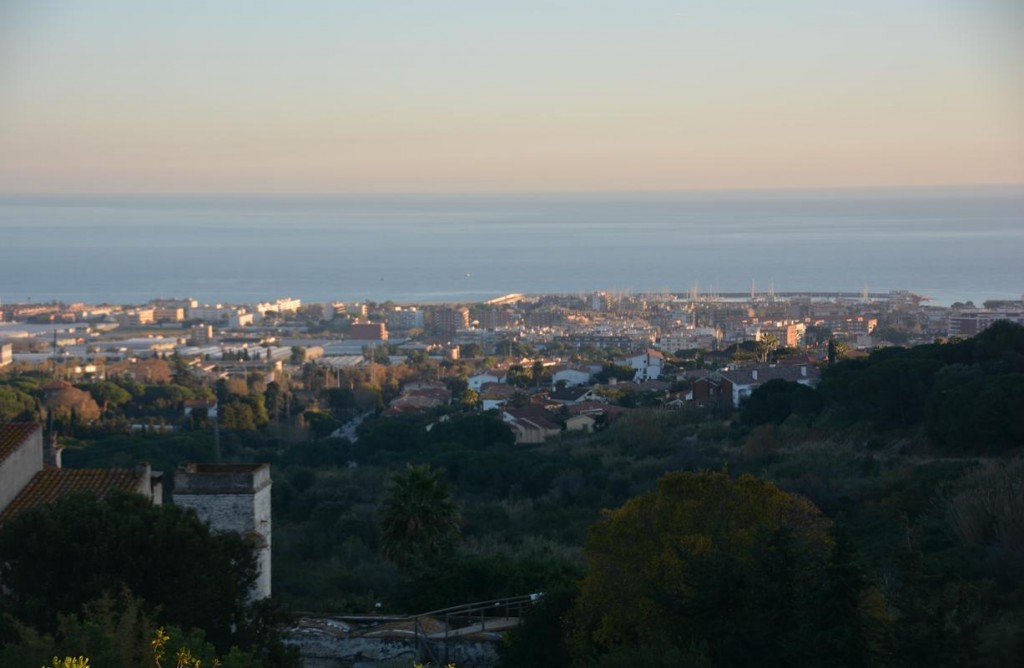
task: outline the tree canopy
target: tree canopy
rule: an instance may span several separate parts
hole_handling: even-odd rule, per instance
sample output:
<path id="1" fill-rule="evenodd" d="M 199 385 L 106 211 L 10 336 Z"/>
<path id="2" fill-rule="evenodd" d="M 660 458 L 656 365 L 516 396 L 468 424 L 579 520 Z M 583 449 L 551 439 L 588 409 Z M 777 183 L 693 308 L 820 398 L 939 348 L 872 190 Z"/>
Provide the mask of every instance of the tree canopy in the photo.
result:
<path id="1" fill-rule="evenodd" d="M 409 465 L 405 470 L 392 475 L 390 486 L 380 511 L 382 530 L 382 549 L 384 556 L 399 565 L 413 564 L 419 561 L 430 562 L 439 558 L 454 547 L 460 536 L 459 524 L 460 514 L 457 506 L 451 497 L 450 486 L 442 479 L 443 471 L 426 465 L 416 466 Z"/>
<path id="2" fill-rule="evenodd" d="M 852 419 L 869 423 L 879 430 L 916 428 L 922 426 L 935 443 L 948 449 L 988 452 L 1002 451 L 1017 446 L 1024 432 L 1024 327 L 1002 320 L 972 339 L 919 346 L 909 349 L 891 347 L 875 351 L 866 359 L 840 361 L 826 369 L 818 390 L 823 405 Z"/>
<path id="3" fill-rule="evenodd" d="M 51 505 L 25 511 L 0 526 L 0 576 L 6 592 L 0 599 L 3 610 L 40 631 L 53 632 L 61 615 L 79 613 L 87 603 L 126 588 L 161 611 L 161 621 L 182 627 L 204 629 L 215 644 L 224 648 L 243 619 L 248 592 L 256 574 L 256 561 L 252 543 L 235 533 L 213 533 L 192 511 L 174 506 L 155 506 L 139 495 L 112 492 L 104 501 L 87 494 L 69 495 Z"/>
<path id="4" fill-rule="evenodd" d="M 784 492 L 767 482 L 747 474 L 733 481 L 726 473 L 670 473 L 659 480 L 655 491 L 633 499 L 617 510 L 609 512 L 591 528 L 584 550 L 589 567 L 571 617 L 573 650 L 578 657 L 603 656 L 616 666 L 614 656 L 633 653 L 646 646 L 658 645 L 674 665 L 707 662 L 711 665 L 807 665 L 812 655 L 824 652 L 853 657 L 836 665 L 867 665 L 873 650 L 868 621 L 881 614 L 871 604 L 872 592 L 852 564 L 846 541 L 835 541 L 829 532 L 831 523 L 811 502 Z M 839 634 L 829 641 L 823 634 Z"/>
<path id="5" fill-rule="evenodd" d="M 76 420 L 83 422 L 89 422 L 99 418 L 101 413 L 100 408 L 89 393 L 70 386 L 49 392 L 44 401 L 47 410 L 54 418 L 63 422 L 70 422 Z"/>
<path id="6" fill-rule="evenodd" d="M 814 389 L 801 384 L 780 379 L 774 379 L 755 389 L 741 406 L 740 419 L 749 424 L 756 425 L 768 423 L 780 424 L 793 414 L 812 417 L 821 409 L 821 398 Z"/>
<path id="7" fill-rule="evenodd" d="M 0 422 L 18 421 L 37 417 L 39 410 L 37 400 L 30 395 L 12 386 L 0 385 Z"/>

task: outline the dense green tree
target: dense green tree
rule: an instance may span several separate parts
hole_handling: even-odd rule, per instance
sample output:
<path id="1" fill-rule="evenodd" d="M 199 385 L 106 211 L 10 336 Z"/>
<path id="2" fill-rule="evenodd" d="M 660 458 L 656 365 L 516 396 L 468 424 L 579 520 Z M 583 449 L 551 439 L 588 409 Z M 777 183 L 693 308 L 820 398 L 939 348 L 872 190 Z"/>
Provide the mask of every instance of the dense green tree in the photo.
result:
<path id="1" fill-rule="evenodd" d="M 218 406 L 218 424 L 224 429 L 240 431 L 255 431 L 257 428 L 257 424 L 251 408 L 243 403 L 239 402 L 232 402 Z"/>
<path id="2" fill-rule="evenodd" d="M 420 420 L 408 420 L 400 418 L 387 418 L 389 419 L 368 420 L 362 423 L 358 429 L 359 443 L 360 450 L 370 453 L 381 451 L 402 452 L 416 450 L 425 438 L 424 426 Z"/>
<path id="3" fill-rule="evenodd" d="M 353 389 L 346 387 L 340 387 L 336 388 L 331 388 L 326 391 L 329 406 L 332 410 L 339 411 L 352 410 L 357 408 L 357 399 L 356 394 Z"/>
<path id="4" fill-rule="evenodd" d="M 950 450 L 996 452 L 1015 447 L 1024 435 L 1024 345 L 1024 326 L 1001 321 L 971 339 L 916 346 L 910 349 L 892 347 L 876 350 L 866 359 L 835 361 L 825 369 L 818 390 L 824 407 L 834 409 L 831 413 L 870 425 L 881 432 L 924 427 L 933 442 Z"/>
<path id="5" fill-rule="evenodd" d="M 631 381 L 635 377 L 636 371 L 631 367 L 627 365 L 604 364 L 601 371 L 597 373 L 594 377 L 597 382 L 606 383 L 613 379 L 619 381 Z"/>
<path id="6" fill-rule="evenodd" d="M 157 624 L 154 612 L 146 603 L 125 589 L 116 597 L 105 595 L 86 604 L 81 613 L 62 616 L 56 632 L 52 634 L 42 634 L 29 627 L 16 624 L 17 639 L 0 648 L 0 666 L 69 666 L 68 662 L 50 663 L 55 656 L 85 657 L 92 666 L 107 668 L 133 668 L 160 665 L 159 657 L 175 657 L 177 666 L 201 665 L 181 661 L 186 654 L 203 665 L 218 665 L 222 668 L 262 668 L 292 666 L 297 662 L 294 653 L 286 651 L 277 639 L 266 645 L 247 645 L 258 649 L 246 651 L 235 647 L 219 658 L 213 645 L 207 641 L 202 630 L 194 629 L 186 633 L 176 627 Z"/>
<path id="7" fill-rule="evenodd" d="M 219 405 L 225 404 L 231 400 L 232 396 L 229 388 L 229 384 L 226 378 L 219 378 L 214 385 L 215 397 Z"/>
<path id="8" fill-rule="evenodd" d="M 460 344 L 460 358 L 470 358 L 468 359 L 478 358 L 483 356 L 483 348 L 480 343 L 471 342 L 471 343 Z"/>
<path id="9" fill-rule="evenodd" d="M 26 420 L 32 420 L 38 417 L 39 411 L 39 405 L 34 397 L 11 386 L 0 385 L 0 422 L 6 422 Z"/>
<path id="10" fill-rule="evenodd" d="M 827 343 L 832 339 L 833 333 L 831 329 L 822 325 L 811 325 L 806 328 L 804 335 L 804 340 L 808 346 L 819 346 Z"/>
<path id="11" fill-rule="evenodd" d="M 577 591 L 576 586 L 566 586 L 542 594 L 539 600 L 525 610 L 520 625 L 511 631 L 499 650 L 501 668 L 563 668 L 572 664 L 572 658 L 565 640 L 564 617 L 572 607 Z"/>
<path id="12" fill-rule="evenodd" d="M 834 338 L 829 338 L 827 345 L 827 361 L 829 365 L 834 364 L 844 358 L 848 352 L 848 348 L 847 344 Z"/>
<path id="13" fill-rule="evenodd" d="M 155 506 L 139 495 L 115 492 L 102 501 L 90 495 L 69 495 L 51 505 L 25 511 L 0 526 L 0 580 L 4 581 L 3 610 L 42 632 L 54 632 L 61 614 L 79 613 L 87 602 L 128 589 L 152 606 L 161 606 L 161 621 L 183 627 L 204 629 L 218 646 L 225 649 L 236 628 L 245 621 L 245 601 L 257 570 L 253 544 L 234 533 L 215 534 L 190 511 L 174 506 Z"/>
<path id="14" fill-rule="evenodd" d="M 195 398 L 195 392 L 187 387 L 174 384 L 159 384 L 146 386 L 141 401 L 154 410 L 178 409 L 184 401 Z"/>
<path id="15" fill-rule="evenodd" d="M 88 390 L 95 400 L 100 404 L 105 414 L 112 407 L 119 407 L 131 401 L 132 397 L 131 393 L 116 383 L 111 381 L 100 381 L 88 387 Z"/>
<path id="16" fill-rule="evenodd" d="M 480 403 L 479 393 L 473 389 L 467 388 L 461 393 L 461 398 L 459 402 L 461 407 L 467 410 L 472 410 L 478 407 Z"/>
<path id="17" fill-rule="evenodd" d="M 239 399 L 241 402 L 249 407 L 252 412 L 254 421 L 257 428 L 261 428 L 267 425 L 269 421 L 269 417 L 263 394 L 251 393 Z"/>
<path id="18" fill-rule="evenodd" d="M 470 449 L 481 449 L 498 444 L 510 445 L 514 443 L 514 436 L 509 426 L 496 415 L 486 414 L 459 416 L 434 424 L 426 438 L 428 442 L 437 443 L 455 443 Z"/>
<path id="19" fill-rule="evenodd" d="M 919 424 L 924 417 L 926 405 L 930 396 L 936 375 L 944 366 L 943 361 L 922 355 L 908 355 L 906 350 L 892 348 L 875 353 L 867 360 L 852 360 L 834 364 L 823 378 L 819 389 L 825 402 L 839 405 L 853 417 L 872 423 L 881 429 L 903 428 Z"/>
<path id="20" fill-rule="evenodd" d="M 743 422 L 753 425 L 757 425 L 769 423 L 780 424 L 793 414 L 801 415 L 811 418 L 821 410 L 821 397 L 814 389 L 797 383 L 775 378 L 759 387 L 741 405 L 740 417 Z"/>
<path id="21" fill-rule="evenodd" d="M 176 353 L 171 358 L 172 376 L 174 384 L 182 386 L 194 390 L 198 389 L 202 384 L 201 379 L 194 372 L 187 361 Z"/>
<path id="22" fill-rule="evenodd" d="M 508 368 L 507 377 L 507 382 L 513 386 L 525 388 L 529 383 L 530 376 L 523 365 L 519 364 L 513 364 Z"/>
<path id="23" fill-rule="evenodd" d="M 843 584 L 829 581 L 829 566 L 834 544 L 828 532 L 830 522 L 810 503 L 749 475 L 732 481 L 725 473 L 672 473 L 661 478 L 654 492 L 635 498 L 591 527 L 585 550 L 589 568 L 571 617 L 574 654 L 581 659 L 654 644 L 668 645 L 683 656 L 700 646 L 699 655 L 717 665 L 818 665 L 822 661 L 814 642 L 818 619 L 829 610 L 815 593 L 830 585 L 839 589 Z M 860 632 L 868 619 L 882 619 L 884 610 L 864 580 L 848 583 L 847 599 L 838 603 L 848 618 L 836 621 L 827 631 L 845 635 L 833 644 L 855 660 L 837 660 L 833 665 L 864 665 L 871 662 L 874 639 Z"/>
<path id="24" fill-rule="evenodd" d="M 530 372 L 533 386 L 538 387 L 541 385 L 542 380 L 545 370 L 544 363 L 540 360 L 536 360 L 532 363 Z"/>
<path id="25" fill-rule="evenodd" d="M 961 450 L 999 451 L 1017 447 L 1024 441 L 1024 373 L 986 374 L 979 365 L 966 366 L 957 364 L 948 366 L 936 375 L 936 385 L 928 400 L 925 423 L 929 436 L 940 445 Z"/>
<path id="26" fill-rule="evenodd" d="M 409 465 L 406 469 L 393 475 L 379 511 L 382 530 L 382 551 L 385 557 L 401 566 L 433 562 L 452 551 L 460 539 L 460 513 L 448 485 L 443 479 L 444 471 L 425 465 Z"/>
<path id="27" fill-rule="evenodd" d="M 243 396 L 233 396 L 228 402 L 222 403 L 218 406 L 218 423 L 225 429 L 239 431 L 255 431 L 267 425 L 269 419 L 263 395 L 259 394 L 250 394 Z"/>
<path id="28" fill-rule="evenodd" d="M 284 405 L 287 398 L 279 383 L 275 381 L 268 383 L 264 392 L 264 401 L 268 415 L 275 423 L 279 422 L 282 413 L 284 409 Z"/>
<path id="29" fill-rule="evenodd" d="M 329 413 L 309 410 L 302 414 L 313 436 L 317 438 L 326 438 L 343 425 Z"/>

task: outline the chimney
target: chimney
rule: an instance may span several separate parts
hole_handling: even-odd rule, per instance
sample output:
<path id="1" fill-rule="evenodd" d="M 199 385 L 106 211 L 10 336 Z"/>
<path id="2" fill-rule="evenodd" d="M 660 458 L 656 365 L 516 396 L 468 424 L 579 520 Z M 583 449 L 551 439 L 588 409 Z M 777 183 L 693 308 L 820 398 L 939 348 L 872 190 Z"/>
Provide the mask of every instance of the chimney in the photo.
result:
<path id="1" fill-rule="evenodd" d="M 59 470 L 62 466 L 62 457 L 61 455 L 63 448 L 59 445 L 57 433 L 54 431 L 50 433 L 50 437 L 44 450 L 44 464 L 48 465 Z"/>

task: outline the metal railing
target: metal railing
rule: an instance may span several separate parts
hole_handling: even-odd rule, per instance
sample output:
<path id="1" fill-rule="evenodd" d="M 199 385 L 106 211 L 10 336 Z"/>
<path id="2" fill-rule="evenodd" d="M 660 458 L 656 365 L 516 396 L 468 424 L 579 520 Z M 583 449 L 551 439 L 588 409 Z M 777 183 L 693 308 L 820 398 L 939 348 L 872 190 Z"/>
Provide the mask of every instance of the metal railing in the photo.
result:
<path id="1" fill-rule="evenodd" d="M 441 660 L 446 664 L 449 659 L 449 641 L 454 637 L 460 637 L 471 633 L 488 631 L 487 620 L 504 620 L 509 623 L 501 628 L 508 628 L 518 624 L 524 609 L 541 598 L 542 594 L 537 593 L 461 605 L 428 612 L 413 616 L 417 644 L 418 648 L 422 646 L 421 655 L 435 663 Z M 421 620 L 427 618 L 442 621 L 444 626 L 443 636 L 425 633 Z M 439 641 L 443 645 L 443 660 L 439 656 L 433 644 Z"/>

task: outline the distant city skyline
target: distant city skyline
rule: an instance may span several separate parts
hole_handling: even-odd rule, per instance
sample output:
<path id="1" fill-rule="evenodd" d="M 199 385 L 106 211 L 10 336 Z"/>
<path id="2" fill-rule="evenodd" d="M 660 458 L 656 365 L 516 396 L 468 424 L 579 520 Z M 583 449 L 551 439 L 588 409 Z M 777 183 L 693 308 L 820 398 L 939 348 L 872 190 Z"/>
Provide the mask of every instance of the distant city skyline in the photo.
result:
<path id="1" fill-rule="evenodd" d="M 572 0 L 505 3 L 477 0 L 257 3 L 237 1 L 144 3 L 122 1 L 41 3 L 13 0 L 0 7 L 0 192 L 321 192 L 325 193 L 575 191 L 876 187 L 1024 182 L 1024 5 L 1013 0 L 865 0 L 854 4 L 785 0 L 774 3 Z"/>

